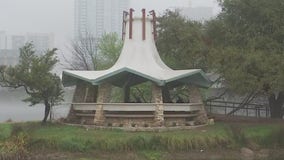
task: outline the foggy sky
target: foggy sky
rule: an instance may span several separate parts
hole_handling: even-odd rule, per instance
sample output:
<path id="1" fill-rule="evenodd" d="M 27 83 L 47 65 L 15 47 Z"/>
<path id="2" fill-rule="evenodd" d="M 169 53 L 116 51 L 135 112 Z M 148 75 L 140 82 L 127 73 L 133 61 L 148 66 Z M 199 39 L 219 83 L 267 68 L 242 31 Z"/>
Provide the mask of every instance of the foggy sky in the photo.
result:
<path id="1" fill-rule="evenodd" d="M 74 17 L 74 0 L 0 0 L 0 31 L 5 31 L 9 34 L 24 34 L 28 32 L 50 33 L 54 33 L 55 37 L 55 45 L 59 48 L 63 46 L 70 41 L 73 35 Z M 162 13 L 166 9 L 170 7 L 185 7 L 190 5 L 189 0 L 131 0 L 130 6 L 136 10 L 141 10 L 141 8 L 145 8 L 149 10 L 155 9 L 158 13 Z M 216 12 L 217 5 L 214 0 L 192 0 L 191 6 L 214 6 Z"/>

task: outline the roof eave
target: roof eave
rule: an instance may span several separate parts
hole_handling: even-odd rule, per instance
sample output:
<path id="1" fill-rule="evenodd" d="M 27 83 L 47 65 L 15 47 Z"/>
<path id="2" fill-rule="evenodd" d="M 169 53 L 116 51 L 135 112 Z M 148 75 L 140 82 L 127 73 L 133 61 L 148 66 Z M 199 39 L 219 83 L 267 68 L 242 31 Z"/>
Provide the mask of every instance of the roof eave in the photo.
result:
<path id="1" fill-rule="evenodd" d="M 135 70 L 131 69 L 127 67 L 126 67 L 119 69 L 114 72 L 109 73 L 96 79 L 92 80 L 92 84 L 97 85 L 98 85 L 104 82 L 105 80 L 122 72 L 128 72 L 142 77 L 149 80 L 149 81 L 153 81 L 155 83 L 159 86 L 163 86 L 167 83 L 163 80 L 160 80 L 148 75 L 142 73 Z"/>
<path id="2" fill-rule="evenodd" d="M 184 79 L 188 77 L 189 78 L 191 76 L 198 74 L 200 74 L 203 79 L 203 81 L 206 83 L 197 83 L 195 82 L 194 84 L 200 87 L 204 88 L 208 88 L 212 85 L 212 81 L 209 80 L 205 74 L 201 69 L 195 69 L 196 71 L 191 72 L 177 76 L 167 80 L 166 79 L 166 83 L 170 83 L 174 81 L 181 80 L 179 79 Z"/>
<path id="3" fill-rule="evenodd" d="M 71 73 L 67 71 L 63 71 L 62 76 L 62 80 L 63 86 L 67 87 L 70 86 L 77 85 L 72 83 L 72 82 L 69 84 L 68 81 L 72 81 L 72 80 L 68 80 L 69 78 L 67 77 L 70 77 L 76 79 L 82 80 L 90 83 L 94 85 L 92 81 L 91 80 L 75 74 Z"/>

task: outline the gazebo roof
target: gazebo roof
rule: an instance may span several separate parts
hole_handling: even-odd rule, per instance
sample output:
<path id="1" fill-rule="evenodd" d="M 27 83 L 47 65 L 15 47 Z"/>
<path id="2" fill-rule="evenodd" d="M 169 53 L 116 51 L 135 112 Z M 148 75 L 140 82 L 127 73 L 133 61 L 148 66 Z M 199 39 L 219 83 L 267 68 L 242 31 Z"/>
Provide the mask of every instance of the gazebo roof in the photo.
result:
<path id="1" fill-rule="evenodd" d="M 125 85 L 130 86 L 138 84 L 149 80 L 155 83 L 160 86 L 168 85 L 173 86 L 189 83 L 202 87 L 208 87 L 211 85 L 211 81 L 207 77 L 201 69 L 174 70 L 165 65 L 161 59 L 157 51 L 153 34 L 154 29 L 153 24 L 152 18 L 146 17 L 145 19 L 145 23 L 143 23 L 143 18 L 128 18 L 126 21 L 126 32 L 124 41 L 124 45 L 121 52 L 120 56 L 116 63 L 110 68 L 106 70 L 96 71 L 81 71 L 67 70 L 63 71 L 63 84 L 66 86 L 74 85 L 78 79 L 89 82 L 94 85 L 98 85 L 102 83 L 107 82 L 120 87 L 125 86 Z M 142 29 L 143 24 L 145 24 L 145 30 L 143 33 Z M 131 19 L 132 24 L 129 24 L 130 20 Z"/>

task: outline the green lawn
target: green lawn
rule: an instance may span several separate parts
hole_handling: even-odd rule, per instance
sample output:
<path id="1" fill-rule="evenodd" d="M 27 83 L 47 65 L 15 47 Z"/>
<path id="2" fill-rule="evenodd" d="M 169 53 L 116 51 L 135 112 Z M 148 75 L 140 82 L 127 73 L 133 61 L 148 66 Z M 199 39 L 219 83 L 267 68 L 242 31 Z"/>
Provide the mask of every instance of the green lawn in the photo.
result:
<path id="1" fill-rule="evenodd" d="M 158 157 L 163 152 L 170 152 L 174 151 L 179 152 L 184 152 L 192 150 L 209 149 L 234 149 L 253 144 L 258 146 L 273 147 L 278 147 L 283 148 L 284 144 L 283 135 L 284 137 L 284 128 L 283 124 L 234 124 L 218 123 L 208 126 L 190 130 L 183 130 L 160 132 L 129 132 L 116 129 L 112 130 L 104 130 L 88 129 L 81 127 L 70 126 L 58 124 L 49 124 L 42 126 L 40 122 L 29 122 L 25 123 L 6 123 L 0 124 L 0 153 L 7 153 L 7 146 L 13 149 L 11 152 L 20 149 L 24 151 L 32 151 L 53 150 L 65 152 L 89 153 L 94 151 L 107 152 L 138 152 L 147 157 Z"/>
<path id="2" fill-rule="evenodd" d="M 10 137 L 12 129 L 12 125 L 10 124 L 0 124 L 0 142 Z"/>

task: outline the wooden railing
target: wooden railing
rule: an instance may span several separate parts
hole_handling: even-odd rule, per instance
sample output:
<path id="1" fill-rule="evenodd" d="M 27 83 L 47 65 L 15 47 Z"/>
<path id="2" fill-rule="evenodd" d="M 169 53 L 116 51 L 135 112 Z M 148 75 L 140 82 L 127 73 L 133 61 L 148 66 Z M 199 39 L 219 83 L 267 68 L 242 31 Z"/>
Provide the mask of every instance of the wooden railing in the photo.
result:
<path id="1" fill-rule="evenodd" d="M 224 101 L 219 101 L 213 100 L 215 101 L 208 101 L 205 103 L 205 107 L 207 111 L 207 112 L 212 113 L 219 114 L 223 114 L 227 115 L 229 113 L 234 110 L 238 109 L 240 109 L 232 114 L 233 115 L 243 116 L 252 117 L 262 117 L 269 118 L 270 116 L 270 111 L 268 105 L 250 103 L 241 108 L 237 108 L 239 107 L 241 103 L 236 102 Z"/>

